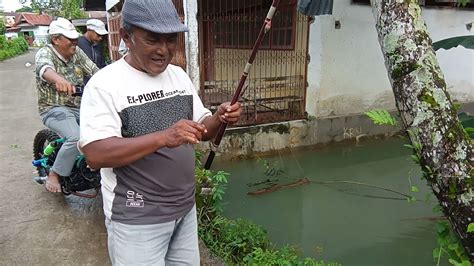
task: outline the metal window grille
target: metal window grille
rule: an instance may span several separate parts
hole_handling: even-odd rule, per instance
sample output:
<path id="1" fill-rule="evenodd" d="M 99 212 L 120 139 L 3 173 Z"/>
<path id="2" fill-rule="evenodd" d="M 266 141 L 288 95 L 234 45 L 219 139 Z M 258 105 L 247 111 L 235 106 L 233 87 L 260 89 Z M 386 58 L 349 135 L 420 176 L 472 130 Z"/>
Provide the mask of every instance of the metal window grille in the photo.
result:
<path id="1" fill-rule="evenodd" d="M 238 125 L 248 125 L 305 118 L 304 112 L 308 55 L 307 54 L 309 26 L 309 19 L 296 11 L 297 0 L 283 0 L 273 20 L 271 31 L 266 35 L 248 78 L 245 92 L 242 97 L 244 113 Z M 272 1 L 268 0 L 200 0 L 198 17 L 200 28 L 200 56 L 202 73 L 201 78 L 201 97 L 208 108 L 216 109 L 219 104 L 231 99 L 256 38 Z"/>

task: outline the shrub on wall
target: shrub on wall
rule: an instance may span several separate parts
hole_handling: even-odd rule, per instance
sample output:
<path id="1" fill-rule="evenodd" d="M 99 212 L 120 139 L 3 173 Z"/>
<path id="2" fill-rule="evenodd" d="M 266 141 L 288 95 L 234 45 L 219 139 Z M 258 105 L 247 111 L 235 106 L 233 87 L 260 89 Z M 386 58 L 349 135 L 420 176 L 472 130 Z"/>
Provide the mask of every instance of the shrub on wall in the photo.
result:
<path id="1" fill-rule="evenodd" d="M 7 40 L 5 36 L 1 35 L 3 36 L 0 36 L 0 61 L 10 58 L 23 53 L 27 51 L 28 49 L 28 44 L 26 40 L 22 37 L 16 38 L 12 40 Z"/>

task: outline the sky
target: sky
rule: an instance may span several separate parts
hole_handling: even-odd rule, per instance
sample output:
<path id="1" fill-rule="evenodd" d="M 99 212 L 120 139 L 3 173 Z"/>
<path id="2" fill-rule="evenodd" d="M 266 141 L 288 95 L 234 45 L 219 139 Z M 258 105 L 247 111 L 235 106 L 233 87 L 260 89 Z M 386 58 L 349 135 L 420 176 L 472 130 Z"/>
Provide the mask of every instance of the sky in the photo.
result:
<path id="1" fill-rule="evenodd" d="M 3 7 L 5 12 L 9 12 L 14 11 L 22 7 L 22 6 L 19 1 L 20 0 L 4 0 L 2 1 Z"/>

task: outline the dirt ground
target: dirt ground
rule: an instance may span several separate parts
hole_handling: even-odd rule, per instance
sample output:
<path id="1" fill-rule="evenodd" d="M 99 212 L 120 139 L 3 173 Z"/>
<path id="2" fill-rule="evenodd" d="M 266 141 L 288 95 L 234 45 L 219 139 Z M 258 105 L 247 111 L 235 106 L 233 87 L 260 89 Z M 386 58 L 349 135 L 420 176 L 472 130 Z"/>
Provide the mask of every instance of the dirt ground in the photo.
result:
<path id="1" fill-rule="evenodd" d="M 0 265 L 110 265 L 107 250 L 107 238 L 102 207 L 102 198 L 88 199 L 49 193 L 43 187 L 32 180 L 34 169 L 31 164 L 32 158 L 32 143 L 36 132 L 44 128 L 40 120 L 37 109 L 37 97 L 35 85 L 34 67 L 34 56 L 37 50 L 34 49 L 23 55 L 0 63 L 0 165 L 2 170 L 0 174 L 0 187 L 3 195 L 0 204 Z M 201 246 L 201 265 L 223 265 L 218 260 L 212 257 L 205 247 Z"/>
<path id="2" fill-rule="evenodd" d="M 32 179 L 33 168 L 31 164 L 32 156 L 32 141 L 37 131 L 43 128 L 37 110 L 37 100 L 34 76 L 34 57 L 36 50 L 31 50 L 26 54 L 0 63 L 0 160 L 1 164 L 0 185 L 3 194 L 0 204 L 0 265 L 110 265 L 106 245 L 106 234 L 101 202 L 101 198 L 91 199 L 84 199 L 73 196 L 54 195 L 45 191 L 44 187 L 35 183 Z"/>

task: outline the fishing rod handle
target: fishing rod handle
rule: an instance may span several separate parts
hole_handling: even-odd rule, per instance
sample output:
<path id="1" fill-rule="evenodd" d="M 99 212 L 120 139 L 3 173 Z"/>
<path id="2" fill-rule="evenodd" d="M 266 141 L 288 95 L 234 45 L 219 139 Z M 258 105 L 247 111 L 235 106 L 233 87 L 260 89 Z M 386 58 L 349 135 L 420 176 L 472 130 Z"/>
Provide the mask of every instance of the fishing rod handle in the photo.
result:
<path id="1" fill-rule="evenodd" d="M 227 127 L 228 123 L 222 121 L 219 127 L 218 131 L 215 138 L 214 138 L 213 142 L 212 142 L 216 150 L 217 150 L 218 145 L 219 146 L 222 139 L 225 131 Z"/>

